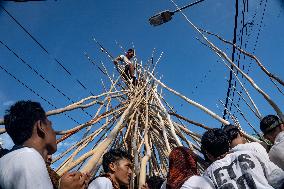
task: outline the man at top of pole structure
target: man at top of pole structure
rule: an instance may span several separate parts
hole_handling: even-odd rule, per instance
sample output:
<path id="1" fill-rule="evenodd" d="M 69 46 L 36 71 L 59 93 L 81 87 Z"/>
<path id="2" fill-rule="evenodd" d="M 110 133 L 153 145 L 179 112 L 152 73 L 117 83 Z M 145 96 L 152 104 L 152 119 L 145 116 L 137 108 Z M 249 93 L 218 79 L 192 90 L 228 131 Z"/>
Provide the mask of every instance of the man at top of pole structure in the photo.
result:
<path id="1" fill-rule="evenodd" d="M 133 85 L 135 85 L 137 84 L 137 80 L 135 74 L 135 67 L 134 62 L 131 61 L 131 59 L 135 56 L 135 52 L 134 49 L 128 49 L 128 50 L 125 55 L 121 55 L 114 59 L 114 64 L 117 65 L 119 61 L 124 63 L 124 73 L 121 75 L 127 80 L 131 80 Z"/>

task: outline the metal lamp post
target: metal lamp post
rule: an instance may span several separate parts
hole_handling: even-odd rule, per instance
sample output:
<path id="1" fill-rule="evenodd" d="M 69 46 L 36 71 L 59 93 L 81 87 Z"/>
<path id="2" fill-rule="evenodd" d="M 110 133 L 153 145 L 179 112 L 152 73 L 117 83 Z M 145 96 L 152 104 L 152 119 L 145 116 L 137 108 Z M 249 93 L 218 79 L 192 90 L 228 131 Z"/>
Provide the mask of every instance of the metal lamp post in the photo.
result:
<path id="1" fill-rule="evenodd" d="M 154 26 L 162 25 L 162 24 L 167 22 L 171 20 L 173 15 L 177 12 L 179 12 L 179 11 L 187 8 L 194 5 L 199 3 L 205 0 L 199 0 L 197 1 L 192 3 L 181 8 L 174 11 L 172 11 L 166 10 L 155 15 L 150 18 L 149 19 L 149 23 Z"/>

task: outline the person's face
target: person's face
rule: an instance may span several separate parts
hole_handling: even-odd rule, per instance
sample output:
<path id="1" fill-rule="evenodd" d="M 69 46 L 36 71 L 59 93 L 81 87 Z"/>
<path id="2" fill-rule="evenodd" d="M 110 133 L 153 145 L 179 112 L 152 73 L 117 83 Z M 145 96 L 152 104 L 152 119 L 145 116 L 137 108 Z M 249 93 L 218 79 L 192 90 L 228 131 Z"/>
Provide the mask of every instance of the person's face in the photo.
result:
<path id="1" fill-rule="evenodd" d="M 270 134 L 264 134 L 263 137 L 272 143 L 274 143 L 274 139 L 275 140 L 273 136 Z"/>
<path id="2" fill-rule="evenodd" d="M 127 58 L 129 59 L 133 58 L 134 54 L 134 52 L 132 51 L 128 52 L 127 53 Z"/>
<path id="3" fill-rule="evenodd" d="M 116 181 L 121 185 L 129 185 L 130 179 L 131 179 L 132 171 L 132 163 L 127 159 L 121 159 L 114 163 L 113 164 L 113 170 Z"/>
<path id="4" fill-rule="evenodd" d="M 275 140 L 276 137 L 279 132 L 278 131 L 277 132 L 278 128 L 275 128 L 275 131 L 269 132 L 264 134 L 263 137 L 269 141 L 273 144 L 274 144 Z"/>
<path id="5" fill-rule="evenodd" d="M 57 148 L 56 139 L 56 134 L 52 127 L 52 122 L 46 118 L 46 120 L 45 121 L 41 121 L 41 124 L 43 124 L 45 129 L 45 137 L 46 145 L 48 152 L 49 156 L 50 155 L 56 152 Z"/>
<path id="6" fill-rule="evenodd" d="M 284 124 L 281 124 L 276 127 L 276 128 L 269 132 L 264 134 L 263 137 L 268 140 L 269 140 L 273 145 L 277 136 L 280 132 L 284 131 Z"/>

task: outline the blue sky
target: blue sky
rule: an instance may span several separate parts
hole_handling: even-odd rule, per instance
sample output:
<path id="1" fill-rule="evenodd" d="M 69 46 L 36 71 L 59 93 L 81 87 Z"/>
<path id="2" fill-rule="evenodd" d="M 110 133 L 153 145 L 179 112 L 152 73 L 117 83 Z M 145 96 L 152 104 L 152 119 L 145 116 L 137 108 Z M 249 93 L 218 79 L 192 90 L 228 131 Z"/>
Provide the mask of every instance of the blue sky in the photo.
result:
<path id="1" fill-rule="evenodd" d="M 189 25 L 181 15 L 177 13 L 170 22 L 158 27 L 151 26 L 148 22 L 149 17 L 163 10 L 176 10 L 171 1 L 159 0 L 132 1 L 128 0 L 120 1 L 99 1 L 89 0 L 81 1 L 70 0 L 66 1 L 50 1 L 19 3 L 9 2 L 1 2 L 2 6 L 49 52 L 47 54 L 39 45 L 0 8 L 0 40 L 4 43 L 37 72 L 37 74 L 33 71 L 3 45 L 0 43 L 0 65 L 39 95 L 34 94 L 1 69 L 0 74 L 0 117 L 4 116 L 4 111 L 16 100 L 29 99 L 40 102 L 47 111 L 55 108 L 42 99 L 42 97 L 58 108 L 65 106 L 90 95 L 90 93 L 99 94 L 103 91 L 101 84 L 101 79 L 107 81 L 104 75 L 85 58 L 84 52 L 88 53 L 98 64 L 101 60 L 111 71 L 114 67 L 105 54 L 101 52 L 92 39 L 96 37 L 114 57 L 123 52 L 114 41 L 117 41 L 126 49 L 134 45 L 137 52 L 138 59 L 145 62 L 151 57 L 152 51 L 155 47 L 156 51 L 154 58 L 157 60 L 161 52 L 163 53 L 157 72 L 165 84 L 207 107 L 222 116 L 223 108 L 219 100 L 225 101 L 228 85 L 229 71 L 213 52 L 196 40 L 197 34 Z M 259 57 L 262 62 L 272 72 L 283 78 L 284 61 L 281 57 L 284 51 L 284 14 L 283 1 L 254 0 L 249 2 L 247 11 L 242 15 L 244 8 L 242 3 L 248 1 L 239 1 L 239 10 L 237 34 L 237 44 L 242 46 Z M 235 12 L 235 1 L 221 0 L 207 0 L 184 11 L 184 13 L 199 27 L 218 34 L 228 40 L 233 41 Z M 165 99 L 180 113 L 189 118 L 213 127 L 220 127 L 219 123 L 201 111 L 187 104 L 182 100 L 172 95 L 164 90 Z M 283 98 L 264 74 L 253 62 L 240 56 L 240 64 L 245 66 L 246 71 L 279 104 L 280 108 L 284 106 Z M 60 130 L 74 127 L 76 124 L 65 115 L 51 117 L 55 130 Z M 245 82 L 263 115 L 270 113 L 274 113 L 260 95 Z M 237 95 L 234 100 L 246 114 L 250 121 L 258 128 L 258 120 L 249 112 L 243 102 L 238 100 Z M 67 114 L 82 124 L 90 118 L 79 110 Z M 212 39 L 231 57 L 232 48 Z M 241 36 L 242 18 L 245 23 L 252 23 Z M 251 132 L 237 112 L 233 109 L 246 131 Z M 175 3 L 182 6 L 194 1 L 180 0 Z M 59 61 L 70 73 L 69 75 L 55 60 Z M 0 136 L 5 139 L 6 146 L 10 146 L 6 136 Z M 95 108 L 91 108 L 87 110 L 91 114 L 95 112 Z M 46 81 L 53 84 L 55 88 L 51 87 Z M 192 126 L 192 130 L 201 131 Z M 86 89 L 81 86 L 78 81 L 84 85 Z"/>

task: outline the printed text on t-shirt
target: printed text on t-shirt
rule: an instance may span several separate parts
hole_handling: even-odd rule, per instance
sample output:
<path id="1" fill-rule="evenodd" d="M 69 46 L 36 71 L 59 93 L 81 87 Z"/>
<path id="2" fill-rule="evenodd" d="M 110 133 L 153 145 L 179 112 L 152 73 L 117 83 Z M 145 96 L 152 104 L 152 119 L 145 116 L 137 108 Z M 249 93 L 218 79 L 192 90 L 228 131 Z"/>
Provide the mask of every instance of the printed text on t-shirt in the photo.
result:
<path id="1" fill-rule="evenodd" d="M 254 162 L 250 159 L 251 157 L 247 154 L 240 154 L 230 165 L 221 167 L 217 169 L 213 172 L 215 179 L 217 183 L 217 187 L 220 189 L 256 189 L 256 185 L 251 174 L 249 170 L 251 170 L 255 168 L 255 166 Z M 233 168 L 237 166 L 241 169 L 239 170 Z M 235 182 L 235 184 L 232 183 Z"/>

